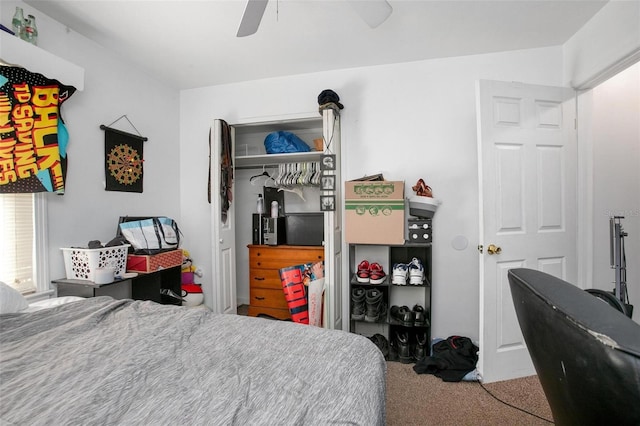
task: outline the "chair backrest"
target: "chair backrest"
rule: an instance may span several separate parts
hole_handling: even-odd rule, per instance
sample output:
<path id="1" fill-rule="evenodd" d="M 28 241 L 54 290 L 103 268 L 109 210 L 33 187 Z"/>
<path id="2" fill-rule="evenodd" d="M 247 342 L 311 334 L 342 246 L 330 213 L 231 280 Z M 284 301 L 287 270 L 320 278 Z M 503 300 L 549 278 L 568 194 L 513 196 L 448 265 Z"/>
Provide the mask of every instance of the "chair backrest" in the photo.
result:
<path id="1" fill-rule="evenodd" d="M 518 320 L 529 352 L 552 412 L 555 424 L 562 425 L 640 425 L 640 326 L 622 313 L 588 293 L 567 282 L 540 271 L 522 268 L 510 270 L 507 275 Z"/>

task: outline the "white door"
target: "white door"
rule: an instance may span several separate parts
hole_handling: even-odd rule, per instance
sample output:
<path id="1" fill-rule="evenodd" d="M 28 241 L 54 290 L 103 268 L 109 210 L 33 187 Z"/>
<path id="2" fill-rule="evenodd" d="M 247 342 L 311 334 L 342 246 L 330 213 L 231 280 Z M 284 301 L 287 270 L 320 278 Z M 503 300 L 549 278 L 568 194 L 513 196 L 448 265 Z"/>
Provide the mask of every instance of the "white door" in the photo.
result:
<path id="1" fill-rule="evenodd" d="M 235 231 L 235 203 L 233 199 L 233 173 L 235 172 L 233 164 L 235 145 L 234 141 L 235 137 L 233 128 L 221 120 L 215 119 L 213 124 L 210 136 L 210 148 L 211 152 L 210 165 L 212 235 L 211 239 L 214 297 L 212 310 L 217 313 L 237 313 L 236 288 Z M 223 195 L 221 189 L 226 176 L 230 171 L 231 177 L 225 181 L 228 188 L 227 193 Z M 225 145 L 223 141 L 223 132 L 228 132 L 229 143 Z M 225 203 L 224 197 L 230 197 L 230 202 Z M 231 165 L 227 163 L 230 159 Z"/>
<path id="2" fill-rule="evenodd" d="M 576 188 L 577 158 L 575 123 L 575 93 L 571 89 L 492 81 L 479 81 L 477 87 L 478 140 L 480 196 L 480 244 L 482 248 L 480 256 L 480 358 L 478 366 L 485 383 L 535 374 L 516 316 L 507 279 L 507 270 L 521 267 L 541 270 L 573 283 L 577 276 L 577 232 Z"/>
<path id="3" fill-rule="evenodd" d="M 336 155 L 334 163 L 336 169 L 332 171 L 327 171 L 323 173 L 335 175 L 335 191 L 321 191 L 322 196 L 335 196 L 333 205 L 336 210 L 324 213 L 325 271 L 324 327 L 332 329 L 342 329 L 342 269 L 342 207 L 341 160 L 340 117 L 331 109 L 323 110 L 323 123 L 324 155 Z"/>

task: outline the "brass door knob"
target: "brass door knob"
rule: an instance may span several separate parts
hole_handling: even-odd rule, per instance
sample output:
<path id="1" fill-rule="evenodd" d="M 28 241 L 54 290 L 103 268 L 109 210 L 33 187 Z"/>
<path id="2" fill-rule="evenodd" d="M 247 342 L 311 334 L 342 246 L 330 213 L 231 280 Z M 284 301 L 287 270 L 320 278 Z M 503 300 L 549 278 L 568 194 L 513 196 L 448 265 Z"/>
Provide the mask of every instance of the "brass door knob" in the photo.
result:
<path id="1" fill-rule="evenodd" d="M 502 253 L 501 252 L 501 248 L 493 244 L 491 244 L 487 247 L 487 251 L 489 255 L 498 254 Z"/>

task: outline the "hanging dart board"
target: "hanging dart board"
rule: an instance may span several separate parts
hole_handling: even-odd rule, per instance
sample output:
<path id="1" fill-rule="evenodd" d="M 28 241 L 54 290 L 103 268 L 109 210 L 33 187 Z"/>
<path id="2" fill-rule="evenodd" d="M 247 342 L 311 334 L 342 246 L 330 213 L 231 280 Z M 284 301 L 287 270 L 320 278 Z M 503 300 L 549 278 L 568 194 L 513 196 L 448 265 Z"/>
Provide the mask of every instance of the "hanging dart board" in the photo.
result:
<path id="1" fill-rule="evenodd" d="M 117 182 L 124 185 L 131 185 L 137 182 L 142 177 L 142 160 L 138 151 L 127 144 L 120 144 L 114 146 L 108 154 L 107 161 L 108 170 Z"/>

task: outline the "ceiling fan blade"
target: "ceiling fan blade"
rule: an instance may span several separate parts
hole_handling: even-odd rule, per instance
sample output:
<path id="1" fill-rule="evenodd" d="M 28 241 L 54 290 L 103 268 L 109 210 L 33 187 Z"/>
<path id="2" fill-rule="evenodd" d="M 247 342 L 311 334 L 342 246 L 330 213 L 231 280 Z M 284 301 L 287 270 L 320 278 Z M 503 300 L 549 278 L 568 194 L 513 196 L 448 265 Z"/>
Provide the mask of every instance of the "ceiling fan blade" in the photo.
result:
<path id="1" fill-rule="evenodd" d="M 254 34 L 258 29 L 267 4 L 269 0 L 247 0 L 247 4 L 237 33 L 237 37 L 242 37 Z"/>
<path id="2" fill-rule="evenodd" d="M 369 0 L 365 1 L 361 0 L 348 1 L 354 9 L 360 16 L 371 28 L 375 28 L 384 22 L 391 14 L 393 10 L 390 4 L 385 0 Z"/>

